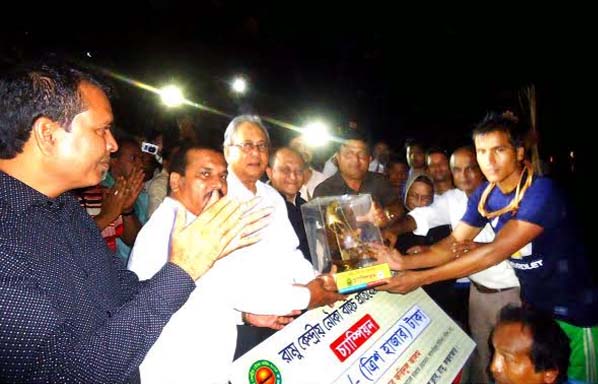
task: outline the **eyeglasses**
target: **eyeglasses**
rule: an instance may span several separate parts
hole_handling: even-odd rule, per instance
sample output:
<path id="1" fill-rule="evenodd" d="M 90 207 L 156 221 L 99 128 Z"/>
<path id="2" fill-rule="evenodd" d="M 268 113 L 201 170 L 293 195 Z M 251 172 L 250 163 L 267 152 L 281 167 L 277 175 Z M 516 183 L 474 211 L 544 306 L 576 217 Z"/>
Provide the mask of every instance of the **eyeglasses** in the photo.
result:
<path id="1" fill-rule="evenodd" d="M 245 153 L 249 153 L 253 151 L 256 148 L 258 152 L 263 153 L 268 151 L 269 147 L 270 146 L 266 143 L 262 143 L 244 142 L 245 143 L 237 144 L 231 144 L 228 146 L 233 146 L 237 147 L 242 151 Z"/>
<path id="2" fill-rule="evenodd" d="M 304 170 L 302 169 L 294 169 L 294 170 L 287 167 L 278 168 L 277 166 L 276 170 L 286 176 L 294 175 L 296 177 L 303 177 L 304 173 Z"/>

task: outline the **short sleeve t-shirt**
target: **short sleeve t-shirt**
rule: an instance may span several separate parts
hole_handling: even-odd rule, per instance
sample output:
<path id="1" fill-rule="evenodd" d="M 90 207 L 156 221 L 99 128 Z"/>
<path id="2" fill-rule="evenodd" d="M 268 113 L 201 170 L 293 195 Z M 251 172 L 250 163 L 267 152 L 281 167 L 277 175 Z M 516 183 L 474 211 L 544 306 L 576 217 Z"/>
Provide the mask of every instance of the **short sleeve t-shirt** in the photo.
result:
<path id="1" fill-rule="evenodd" d="M 555 317 L 579 326 L 592 326 L 598 324 L 598 294 L 592 283 L 586 258 L 587 254 L 582 240 L 576 231 L 572 212 L 565 202 L 563 196 L 550 179 L 537 177 L 525 193 L 518 211 L 506 213 L 489 221 L 480 214 L 477 209 L 482 193 L 488 184 L 487 182 L 480 186 L 469 199 L 467 210 L 462 219 L 467 224 L 482 228 L 488 221 L 497 234 L 509 220 L 521 220 L 541 226 L 544 231 L 530 243 L 510 257 L 510 262 L 520 280 L 524 302 L 536 308 L 550 313 Z M 497 186 L 489 194 L 485 208 L 489 212 L 503 208 L 514 198 L 515 192 L 503 194 Z"/>

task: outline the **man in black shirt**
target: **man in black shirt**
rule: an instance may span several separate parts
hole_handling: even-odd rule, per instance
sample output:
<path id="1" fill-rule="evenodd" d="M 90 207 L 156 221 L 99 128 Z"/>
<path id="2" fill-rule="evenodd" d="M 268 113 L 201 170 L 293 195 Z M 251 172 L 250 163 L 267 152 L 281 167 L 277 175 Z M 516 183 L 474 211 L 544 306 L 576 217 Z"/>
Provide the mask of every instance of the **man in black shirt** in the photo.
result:
<path id="1" fill-rule="evenodd" d="M 247 208 L 226 197 L 215 203 L 191 224 L 184 228 L 184 209 L 178 212 L 171 239 L 169 261 L 149 280 L 140 282 L 107 247 L 96 225 L 69 190 L 98 184 L 108 170 L 110 157 L 118 148 L 111 131 L 113 116 L 110 102 L 102 85 L 86 73 L 68 67 L 39 64 L 20 68 L 0 74 L 0 318 L 0 382 L 21 383 L 47 383 L 62 382 L 103 383 L 139 382 L 138 366 L 174 312 L 182 306 L 195 286 L 194 281 L 201 277 L 218 258 L 245 244 L 256 242 L 243 227 L 251 222 L 252 232 L 263 227 L 262 212 L 254 212 L 250 220 L 240 219 Z"/>

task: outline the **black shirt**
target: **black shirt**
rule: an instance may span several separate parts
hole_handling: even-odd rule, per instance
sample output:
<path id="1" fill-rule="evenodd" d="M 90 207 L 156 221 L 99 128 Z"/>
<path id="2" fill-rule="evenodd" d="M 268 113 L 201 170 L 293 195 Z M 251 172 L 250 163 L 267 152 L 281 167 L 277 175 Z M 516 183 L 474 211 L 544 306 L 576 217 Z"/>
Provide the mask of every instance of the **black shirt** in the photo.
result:
<path id="1" fill-rule="evenodd" d="M 288 214 L 288 218 L 292 225 L 299 240 L 299 248 L 303 254 L 306 259 L 311 263 L 312 261 L 309 250 L 309 248 L 301 211 L 301 207 L 306 201 L 300 197 L 300 193 L 297 193 L 295 201 L 295 204 L 290 203 L 282 193 L 281 193 L 286 205 Z"/>
<path id="2" fill-rule="evenodd" d="M 182 306 L 196 286 L 188 274 L 174 264 L 168 263 L 150 280 L 139 282 L 135 274 L 126 270 L 123 264 L 107 247 L 96 224 L 69 192 L 52 199 L 0 171 L 0 382 L 25 383 L 100 383 L 135 382 L 139 380 L 138 366 L 173 313 Z"/>
<path id="3" fill-rule="evenodd" d="M 346 184 L 339 171 L 335 174 L 322 182 L 314 189 L 314 197 L 334 196 L 348 194 L 371 194 L 373 200 L 379 203 L 384 207 L 399 201 L 399 197 L 394 191 L 390 183 L 385 176 L 372 172 L 368 172 L 362 182 L 358 191 L 353 190 Z"/>

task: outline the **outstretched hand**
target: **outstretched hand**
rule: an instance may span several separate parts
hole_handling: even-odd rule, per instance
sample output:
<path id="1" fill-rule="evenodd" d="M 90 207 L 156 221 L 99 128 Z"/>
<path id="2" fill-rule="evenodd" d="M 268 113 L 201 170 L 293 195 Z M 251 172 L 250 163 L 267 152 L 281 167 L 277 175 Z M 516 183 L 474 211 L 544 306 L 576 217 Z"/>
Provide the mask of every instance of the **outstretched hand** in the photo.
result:
<path id="1" fill-rule="evenodd" d="M 333 274 L 323 274 L 310 281 L 306 286 L 310 292 L 310 301 L 308 305 L 308 309 L 311 309 L 326 305 L 331 305 L 340 300 L 343 300 L 347 297 L 338 293 L 336 284 L 332 275 Z"/>
<path id="2" fill-rule="evenodd" d="M 422 285 L 422 282 L 420 281 L 418 272 L 414 271 L 402 271 L 397 273 L 391 278 L 386 280 L 385 284 L 375 287 L 376 290 L 381 291 L 385 291 L 393 293 L 399 293 L 404 294 L 412 291 L 418 288 Z"/>
<path id="3" fill-rule="evenodd" d="M 389 248 L 381 244 L 377 243 L 368 243 L 369 248 L 373 257 L 377 260 L 378 263 L 388 263 L 390 269 L 395 270 L 399 270 L 403 269 L 403 256 L 398 250 Z"/>

